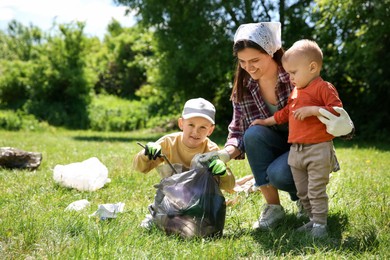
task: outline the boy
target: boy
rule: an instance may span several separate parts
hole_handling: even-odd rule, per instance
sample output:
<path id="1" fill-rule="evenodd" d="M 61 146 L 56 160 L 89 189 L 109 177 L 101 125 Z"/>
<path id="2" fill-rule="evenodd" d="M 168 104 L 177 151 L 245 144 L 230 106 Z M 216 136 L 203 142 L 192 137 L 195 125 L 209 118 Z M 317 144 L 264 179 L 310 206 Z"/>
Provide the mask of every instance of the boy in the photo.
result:
<path id="1" fill-rule="evenodd" d="M 191 162 L 195 155 L 219 150 L 218 146 L 208 138 L 214 130 L 215 126 L 215 107 L 208 101 L 202 98 L 190 99 L 185 103 L 182 115 L 178 120 L 179 128 L 183 131 L 165 135 L 155 142 L 150 142 L 146 145 L 145 149 L 141 151 L 134 157 L 133 164 L 134 169 L 141 172 L 146 173 L 163 163 L 164 159 L 158 156 L 161 154 L 165 155 L 170 162 L 174 165 L 181 165 L 182 172 L 190 170 Z M 234 188 L 235 182 L 234 177 L 229 170 L 227 172 L 225 163 L 216 157 L 209 164 L 209 168 L 219 184 L 219 188 L 230 191 Z M 141 227 L 150 228 L 153 223 L 150 215 L 141 223 Z"/>
<path id="2" fill-rule="evenodd" d="M 289 74 L 294 87 L 286 106 L 269 118 L 255 120 L 252 125 L 258 124 L 268 126 L 289 122 L 289 133 L 288 142 L 292 144 L 289 153 L 288 164 L 290 165 L 297 190 L 297 195 L 311 220 L 296 231 L 307 232 L 314 237 L 323 237 L 327 235 L 326 231 L 328 208 L 328 197 L 326 193 L 326 186 L 329 181 L 329 173 L 339 169 L 332 141 L 334 136 L 326 132 L 326 126 L 316 117 L 321 115 L 319 110 L 323 108 L 337 115 L 333 107 L 342 107 L 342 103 L 334 86 L 330 83 L 323 80 L 320 75 L 323 56 L 321 50 L 315 41 L 301 40 L 294 43 L 292 47 L 286 51 L 282 58 L 283 67 Z"/>

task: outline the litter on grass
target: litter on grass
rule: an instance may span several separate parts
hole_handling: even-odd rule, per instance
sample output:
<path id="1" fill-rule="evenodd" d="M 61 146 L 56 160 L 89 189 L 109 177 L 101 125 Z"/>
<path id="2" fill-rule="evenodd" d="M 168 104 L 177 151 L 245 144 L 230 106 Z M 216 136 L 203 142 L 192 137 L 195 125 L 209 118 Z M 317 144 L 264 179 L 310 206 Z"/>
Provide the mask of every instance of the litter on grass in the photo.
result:
<path id="1" fill-rule="evenodd" d="M 76 189 L 80 191 L 94 191 L 103 187 L 107 183 L 111 181 L 108 177 L 108 170 L 106 166 L 100 162 L 98 158 L 93 157 L 81 162 L 77 162 L 66 165 L 56 165 L 53 171 L 53 178 L 55 182 L 64 187 Z"/>
<path id="2" fill-rule="evenodd" d="M 88 216 L 90 217 L 97 216 L 102 220 L 110 219 L 115 218 L 117 217 L 117 213 L 123 212 L 123 211 L 125 204 L 121 202 L 114 204 L 102 204 L 98 205 L 98 210 Z"/>
<path id="3" fill-rule="evenodd" d="M 75 201 L 68 205 L 65 209 L 65 211 L 80 211 L 84 209 L 90 205 L 90 202 L 88 200 L 85 199 L 81 200 Z"/>

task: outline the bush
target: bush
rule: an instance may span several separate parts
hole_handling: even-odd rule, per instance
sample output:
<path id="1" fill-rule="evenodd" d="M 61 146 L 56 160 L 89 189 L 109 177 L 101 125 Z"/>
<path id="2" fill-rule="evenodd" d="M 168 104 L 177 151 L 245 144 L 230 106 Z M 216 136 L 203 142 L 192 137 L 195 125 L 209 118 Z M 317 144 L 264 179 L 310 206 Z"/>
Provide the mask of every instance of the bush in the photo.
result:
<path id="1" fill-rule="evenodd" d="M 28 90 L 29 88 L 28 83 L 28 79 L 29 71 L 31 66 L 28 62 L 20 61 L 12 61 L 0 60 L 0 102 L 3 107 L 12 108 L 16 109 L 22 106 L 29 96 Z"/>
<path id="2" fill-rule="evenodd" d="M 88 52 L 86 45 L 87 40 L 83 33 L 84 24 L 82 23 L 59 25 L 61 33 L 57 36 L 48 38 L 47 43 L 40 48 L 41 55 L 34 61 L 33 72 L 30 78 L 31 94 L 28 101 L 24 107 L 28 113 L 34 114 L 38 118 L 47 121 L 52 125 L 59 126 L 64 126 L 72 128 L 87 128 L 88 122 L 87 108 L 90 102 L 90 94 L 92 90 L 92 85 L 90 76 L 86 67 L 86 56 Z"/>
<path id="3" fill-rule="evenodd" d="M 149 117 L 146 106 L 137 101 L 129 101 L 115 96 L 107 95 L 99 95 L 94 97 L 91 104 L 88 109 L 89 113 L 90 129 L 100 131 L 126 131 L 139 129 L 145 127 Z"/>
<path id="4" fill-rule="evenodd" d="M 48 128 L 50 126 L 45 122 L 39 122 L 34 116 L 30 114 L 30 115 L 18 110 L 19 111 L 5 110 L 0 110 L 0 129 L 15 131 L 21 130 L 40 131 Z"/>

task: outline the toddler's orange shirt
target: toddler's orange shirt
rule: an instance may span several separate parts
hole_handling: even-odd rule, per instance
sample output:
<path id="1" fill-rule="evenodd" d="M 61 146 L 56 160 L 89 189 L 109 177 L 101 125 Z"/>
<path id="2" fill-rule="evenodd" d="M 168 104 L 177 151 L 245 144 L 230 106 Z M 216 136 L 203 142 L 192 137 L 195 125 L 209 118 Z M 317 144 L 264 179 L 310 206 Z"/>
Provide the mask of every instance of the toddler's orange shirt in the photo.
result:
<path id="1" fill-rule="evenodd" d="M 316 116 L 312 116 L 308 117 L 303 120 L 298 120 L 294 118 L 293 113 L 296 109 L 307 106 L 319 106 L 327 110 L 336 115 L 339 115 L 334 111 L 333 106 L 342 107 L 342 103 L 334 86 L 330 83 L 325 81 L 320 77 L 319 77 L 310 82 L 308 86 L 302 89 L 298 89 L 295 87 L 289 97 L 287 105 L 282 109 L 273 115 L 278 125 L 289 122 L 289 132 L 288 143 L 294 143 L 311 144 L 329 141 L 335 137 L 326 132 L 326 125 L 321 122 Z"/>

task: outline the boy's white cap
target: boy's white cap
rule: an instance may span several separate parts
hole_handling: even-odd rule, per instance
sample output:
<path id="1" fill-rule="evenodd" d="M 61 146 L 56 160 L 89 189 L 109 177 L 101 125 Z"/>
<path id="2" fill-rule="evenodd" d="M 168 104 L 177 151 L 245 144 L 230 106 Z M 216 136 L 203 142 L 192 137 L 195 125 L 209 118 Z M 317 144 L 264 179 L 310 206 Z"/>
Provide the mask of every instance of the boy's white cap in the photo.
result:
<path id="1" fill-rule="evenodd" d="M 234 39 L 234 43 L 241 40 L 250 40 L 254 42 L 264 49 L 271 57 L 279 49 L 281 48 L 281 24 L 278 22 L 261 22 L 259 23 L 252 23 L 244 24 L 240 25 L 235 34 Z"/>
<path id="2" fill-rule="evenodd" d="M 196 99 L 191 99 L 186 102 L 182 113 L 182 117 L 183 119 L 187 119 L 195 117 L 202 117 L 209 120 L 212 124 L 215 124 L 215 113 L 216 111 L 214 105 L 208 101 L 202 98 L 194 98 Z"/>

